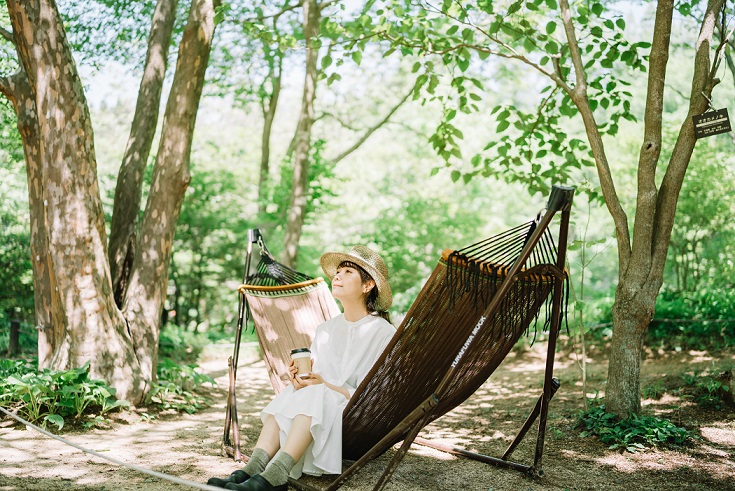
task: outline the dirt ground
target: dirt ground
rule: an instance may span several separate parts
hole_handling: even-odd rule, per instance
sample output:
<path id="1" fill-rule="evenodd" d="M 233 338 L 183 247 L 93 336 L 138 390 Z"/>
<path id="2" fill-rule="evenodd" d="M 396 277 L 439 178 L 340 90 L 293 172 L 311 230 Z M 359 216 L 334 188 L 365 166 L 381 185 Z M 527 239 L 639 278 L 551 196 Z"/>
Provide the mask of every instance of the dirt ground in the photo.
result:
<path id="1" fill-rule="evenodd" d="M 646 411 L 670 418 L 674 423 L 695 431 L 699 438 L 691 445 L 678 451 L 651 450 L 634 454 L 611 450 L 594 438 L 581 438 L 575 417 L 583 407 L 581 372 L 576 355 L 559 354 L 555 374 L 563 383 L 551 405 L 543 461 L 544 477 L 538 478 L 414 445 L 385 489 L 390 490 L 441 490 L 492 491 L 515 490 L 735 490 L 735 409 L 704 411 L 692 403 L 667 394 L 657 400 L 644 400 Z M 212 406 L 193 415 L 161 415 L 155 420 L 147 422 L 140 412 L 131 411 L 116 417 L 111 429 L 64 433 L 67 440 L 118 460 L 203 484 L 210 476 L 225 476 L 240 466 L 221 454 L 228 349 L 209 347 L 200 361 L 201 369 L 215 378 L 220 385 L 212 391 Z M 169 491 L 192 488 L 147 475 L 89 455 L 5 419 L 0 419 L 0 490 Z M 425 429 L 420 436 L 489 455 L 500 456 L 521 426 L 539 394 L 543 375 L 543 345 L 537 345 L 532 351 L 513 354 L 472 398 Z M 254 353 L 244 349 L 238 374 L 238 401 L 244 452 L 249 452 L 259 429 L 258 413 L 273 395 L 263 364 Z M 643 363 L 642 388 L 664 377 L 692 370 L 735 366 L 735 352 L 714 357 L 702 352 L 648 355 Z M 395 449 L 374 460 L 344 486 L 345 490 L 371 490 Z M 587 366 L 587 394 L 604 393 L 607 365 L 603 355 L 593 355 Z M 536 437 L 533 429 L 513 455 L 516 461 L 532 464 Z M 326 486 L 329 478 L 304 478 L 311 484 Z"/>

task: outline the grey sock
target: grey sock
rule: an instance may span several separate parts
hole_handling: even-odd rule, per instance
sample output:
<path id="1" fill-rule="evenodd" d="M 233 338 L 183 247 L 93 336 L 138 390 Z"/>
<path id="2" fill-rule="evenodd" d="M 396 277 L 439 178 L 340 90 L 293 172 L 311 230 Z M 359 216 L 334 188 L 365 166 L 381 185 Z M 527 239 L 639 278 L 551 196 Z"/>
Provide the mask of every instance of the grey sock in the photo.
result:
<path id="1" fill-rule="evenodd" d="M 247 463 L 242 469 L 246 473 L 250 476 L 253 476 L 262 473 L 271 459 L 271 457 L 265 450 L 256 447 Z"/>
<path id="2" fill-rule="evenodd" d="M 295 463 L 292 457 L 288 454 L 280 450 L 276 455 L 268 464 L 265 470 L 260 475 L 265 479 L 273 486 L 279 486 L 288 483 L 288 477 Z"/>

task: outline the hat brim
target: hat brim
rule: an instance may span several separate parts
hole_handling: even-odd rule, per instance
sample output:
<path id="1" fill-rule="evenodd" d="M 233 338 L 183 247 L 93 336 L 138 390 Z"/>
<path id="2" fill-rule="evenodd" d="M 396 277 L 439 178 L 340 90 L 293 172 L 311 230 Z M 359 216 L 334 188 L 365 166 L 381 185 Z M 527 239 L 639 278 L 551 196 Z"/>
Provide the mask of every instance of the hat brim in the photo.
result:
<path id="1" fill-rule="evenodd" d="M 379 310 L 387 310 L 392 303 L 392 291 L 386 278 L 375 268 L 360 257 L 355 255 L 339 252 L 327 252 L 322 255 L 320 261 L 321 266 L 326 276 L 331 280 L 335 275 L 340 264 L 346 261 L 354 263 L 364 269 L 371 277 L 375 282 L 378 289 L 378 296 L 376 306 Z"/>

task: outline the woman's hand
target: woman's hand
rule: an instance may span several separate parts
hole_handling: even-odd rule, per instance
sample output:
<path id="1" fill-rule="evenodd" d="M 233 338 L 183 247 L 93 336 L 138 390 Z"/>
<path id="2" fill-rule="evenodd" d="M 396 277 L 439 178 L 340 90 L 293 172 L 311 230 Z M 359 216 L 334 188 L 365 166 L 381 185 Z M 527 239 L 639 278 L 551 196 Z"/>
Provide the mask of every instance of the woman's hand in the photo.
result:
<path id="1" fill-rule="evenodd" d="M 321 375 L 317 373 L 311 372 L 307 376 L 303 377 L 296 377 L 300 382 L 304 386 L 308 386 L 321 384 L 326 383 Z"/>
<path id="2" fill-rule="evenodd" d="M 312 372 L 304 376 L 300 377 L 298 375 L 298 368 L 293 360 L 289 363 L 289 377 L 292 384 L 296 390 L 297 390 L 310 385 L 316 385 L 321 383 L 325 383 L 321 375 Z M 312 370 L 313 368 L 313 360 L 311 360 Z"/>

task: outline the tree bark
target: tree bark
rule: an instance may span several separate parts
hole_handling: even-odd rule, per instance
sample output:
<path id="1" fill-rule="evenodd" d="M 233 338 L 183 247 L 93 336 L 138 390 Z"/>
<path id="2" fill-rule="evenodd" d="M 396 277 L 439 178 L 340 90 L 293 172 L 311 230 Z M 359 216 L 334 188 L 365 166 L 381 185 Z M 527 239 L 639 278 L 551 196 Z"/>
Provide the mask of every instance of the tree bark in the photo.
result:
<path id="1" fill-rule="evenodd" d="M 261 109 L 263 113 L 264 121 L 262 136 L 261 156 L 258 187 L 258 211 L 261 216 L 266 211 L 267 192 L 270 170 L 270 139 L 281 88 L 282 54 L 278 53 L 275 58 L 270 59 L 269 73 L 266 80 L 271 82 L 271 92 L 261 100 Z M 264 83 L 261 90 L 265 91 L 265 85 Z M 264 46 L 267 52 L 268 47 Z"/>
<path id="2" fill-rule="evenodd" d="M 18 355 L 20 352 L 19 338 L 20 324 L 19 320 L 12 319 L 10 322 L 9 343 L 8 346 L 8 355 L 12 357 Z"/>
<path id="3" fill-rule="evenodd" d="M 320 12 L 316 0 L 303 0 L 304 21 L 304 36 L 306 48 L 306 71 L 303 91 L 301 111 L 295 137 L 294 168 L 291 197 L 289 206 L 284 243 L 284 264 L 295 269 L 298 259 L 298 246 L 305 219 L 308 195 L 309 156 L 311 139 L 311 131 L 314 119 L 314 102 L 316 95 L 316 85 L 318 72 L 317 63 L 319 48 L 316 44 L 318 40 Z"/>
<path id="4" fill-rule="evenodd" d="M 91 376 L 104 379 L 116 387 L 123 396 L 136 381 L 135 360 L 127 338 L 125 323 L 112 298 L 109 272 L 106 262 L 106 241 L 102 207 L 99 193 L 91 123 L 83 90 L 56 5 L 52 0 L 6 0 L 20 61 L 26 74 L 37 117 L 39 170 L 29 169 L 32 186 L 39 186 L 44 212 L 37 226 L 46 230 L 46 258 L 51 291 L 51 333 L 46 333 L 39 343 L 39 366 L 62 370 L 80 366 L 89 360 Z M 43 259 L 36 259 L 33 264 L 40 262 L 43 269 Z M 31 191 L 31 200 L 37 190 Z"/>
<path id="5" fill-rule="evenodd" d="M 146 384 L 156 380 L 156 372 L 161 314 L 168 289 L 168 274 L 175 229 L 186 189 L 190 180 L 189 167 L 192 139 L 214 32 L 214 10 L 217 0 L 193 0 L 179 50 L 175 74 L 165 113 L 161 139 L 153 172 L 151 189 L 141 225 L 139 244 L 134 257 L 132 273 L 123 309 L 129 328 L 141 372 L 141 378 Z M 141 387 L 141 393 L 147 392 L 147 387 Z"/>
<path id="6" fill-rule="evenodd" d="M 117 306 L 122 306 L 130 273 L 137 240 L 137 230 L 142 191 L 143 177 L 157 126 L 162 88 L 167 67 L 168 55 L 176 13 L 178 0 L 159 0 L 153 16 L 147 54 L 139 90 L 136 108 L 126 149 L 118 175 L 114 201 L 109 244 L 109 261 L 114 295 Z"/>
<path id="7" fill-rule="evenodd" d="M 50 267 L 48 260 L 48 251 L 45 224 L 45 209 L 43 197 L 44 184 L 41 173 L 39 128 L 34 99 L 25 71 L 22 66 L 15 74 L 4 79 L 0 86 L 0 90 L 13 105 L 17 119 L 17 124 L 23 146 L 26 165 L 29 194 L 30 240 L 34 290 L 34 306 L 39 342 L 39 365 L 43 367 L 50 363 L 51 346 L 55 345 L 52 312 L 52 304 L 60 302 L 58 292 L 51 288 Z M 10 34 L 8 39 L 16 45 L 14 37 Z"/>
<path id="8" fill-rule="evenodd" d="M 707 106 L 705 95 L 709 98 L 716 81 L 711 70 L 710 52 L 717 15 L 722 8 L 723 0 L 710 0 L 697 42 L 689 112 L 682 125 L 664 176 L 660 188 L 656 189 L 655 180 L 661 142 L 661 114 L 663 110 L 663 82 L 665 75 L 673 10 L 673 0 L 658 2 L 649 70 L 649 90 L 646 111 L 646 130 L 639 160 L 639 176 L 638 203 L 635 220 L 633 248 L 627 267 L 621 267 L 613 312 L 614 322 L 606 397 L 606 410 L 624 418 L 640 412 L 640 366 L 643 340 L 655 311 L 655 302 L 663 282 L 663 275 L 679 194 L 696 141 L 691 115 L 703 113 Z"/>

